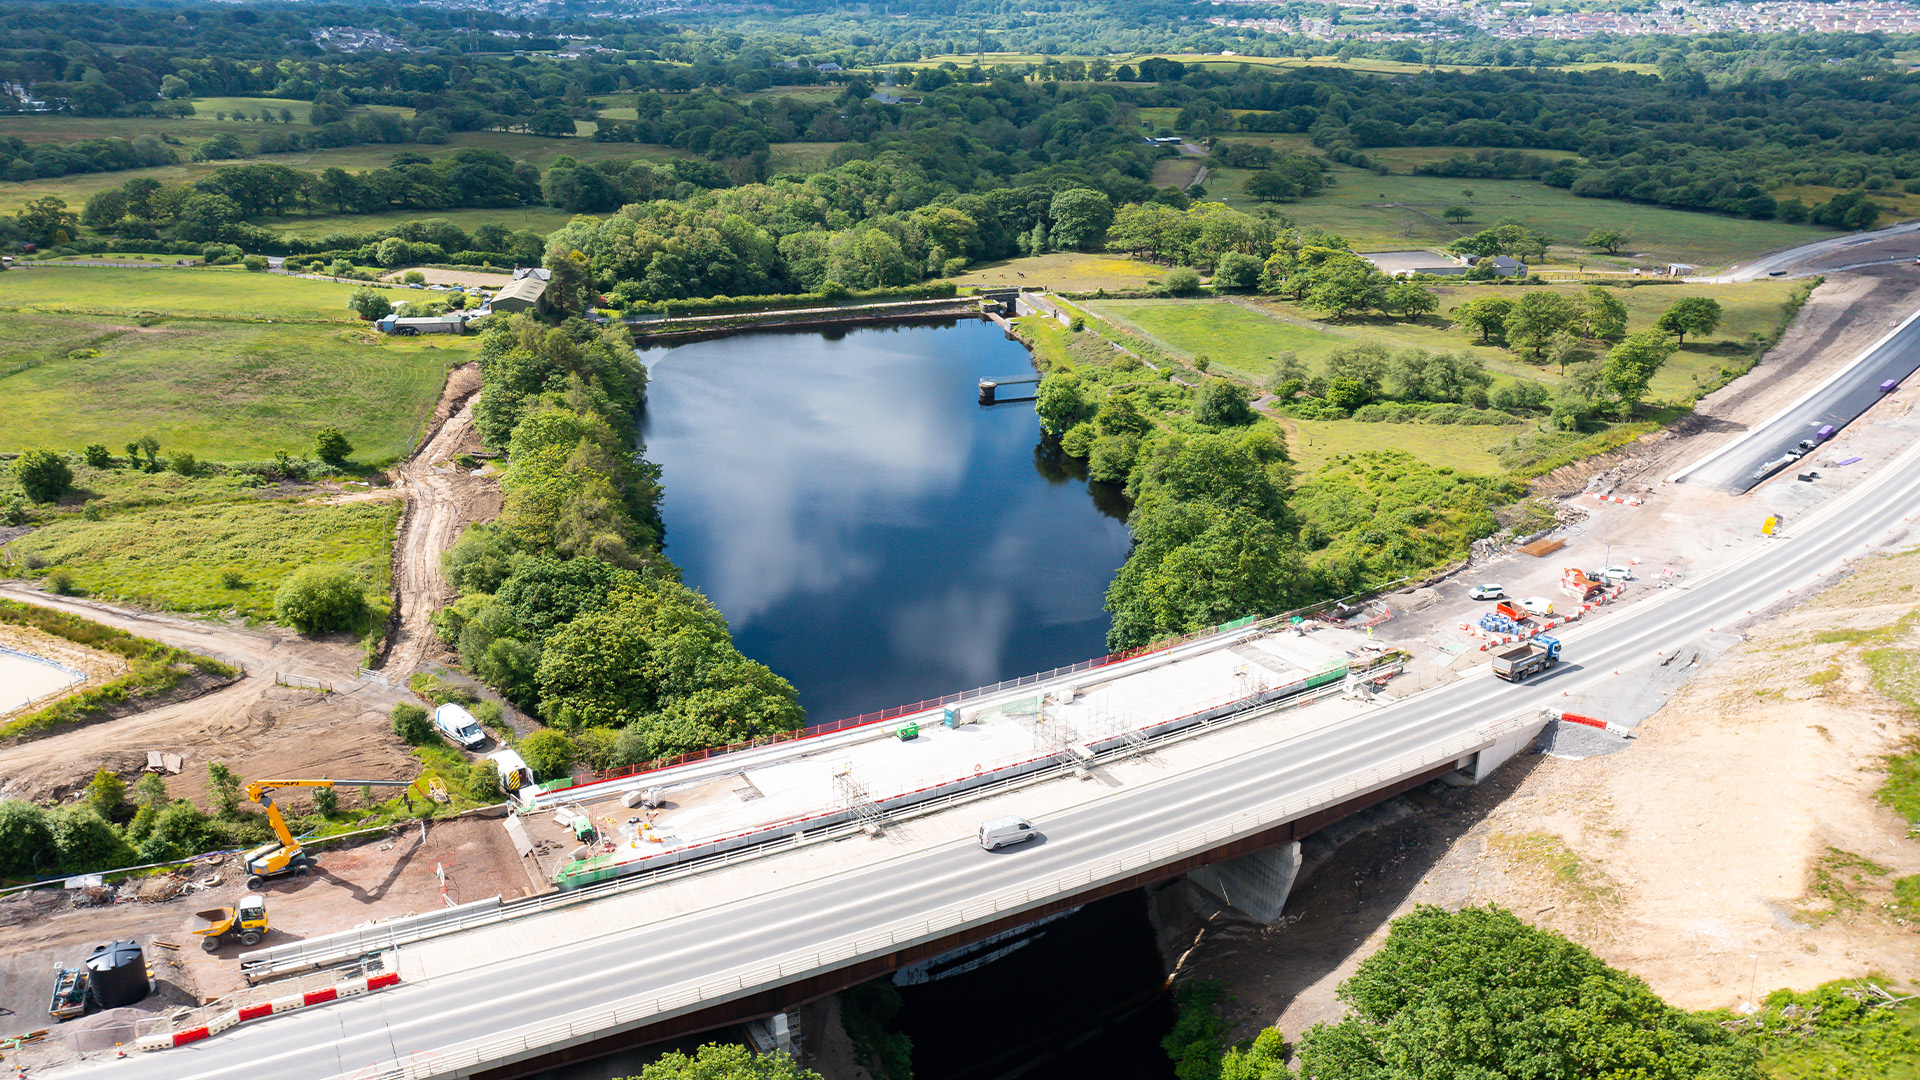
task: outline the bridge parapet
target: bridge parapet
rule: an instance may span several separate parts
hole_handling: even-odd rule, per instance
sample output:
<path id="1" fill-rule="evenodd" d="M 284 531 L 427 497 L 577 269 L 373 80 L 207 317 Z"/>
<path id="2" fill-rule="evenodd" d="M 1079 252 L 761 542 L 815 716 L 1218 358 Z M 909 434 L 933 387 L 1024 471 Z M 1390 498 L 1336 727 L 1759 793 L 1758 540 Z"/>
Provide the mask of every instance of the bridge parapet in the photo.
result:
<path id="1" fill-rule="evenodd" d="M 710 979 L 665 987 L 659 992 L 629 997 L 561 1022 L 531 1026 L 444 1049 L 430 1056 L 388 1061 L 354 1074 L 372 1080 L 419 1080 L 466 1075 L 694 1013 L 761 995 L 787 985 L 849 971 L 882 971 L 949 948 L 968 933 L 1061 904 L 1075 902 L 1105 887 L 1130 883 L 1159 869 L 1183 872 L 1208 860 L 1211 854 L 1238 855 L 1235 843 L 1259 842 L 1279 826 L 1300 822 L 1415 778 L 1466 765 L 1483 750 L 1537 734 L 1546 721 L 1538 710 L 1529 710 L 1411 752 L 1381 766 L 1361 770 L 1309 792 L 1135 848 L 1122 855 L 1027 886 L 944 904 L 918 917 L 899 920 L 869 932 L 820 941 L 767 962 L 741 966 Z"/>

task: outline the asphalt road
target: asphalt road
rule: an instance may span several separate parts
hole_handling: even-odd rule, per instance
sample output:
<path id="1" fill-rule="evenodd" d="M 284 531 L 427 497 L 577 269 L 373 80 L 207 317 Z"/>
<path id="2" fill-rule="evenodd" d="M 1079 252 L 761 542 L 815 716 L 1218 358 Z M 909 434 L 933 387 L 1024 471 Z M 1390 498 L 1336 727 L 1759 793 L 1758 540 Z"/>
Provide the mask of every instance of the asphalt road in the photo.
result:
<path id="1" fill-rule="evenodd" d="M 1692 279 L 1707 282 L 1738 282 L 1770 277 L 1800 277 L 1867 266 L 1911 261 L 1920 254 L 1920 221 L 1912 221 L 1865 233 L 1843 235 L 1767 254 L 1746 262 L 1734 264 L 1723 274 Z"/>
<path id="2" fill-rule="evenodd" d="M 1565 630 L 1566 663 L 1526 685 L 1505 685 L 1482 670 L 1454 684 L 1364 714 L 1345 724 L 1037 821 L 1043 840 L 990 854 L 963 840 L 822 882 L 751 898 L 652 927 L 613 933 L 559 950 L 245 1026 L 191 1046 L 66 1071 L 61 1074 L 137 1078 L 331 1078 L 419 1052 L 429 1060 L 435 1052 L 603 1009 L 625 998 L 660 996 L 765 964 L 770 958 L 823 948 L 840 939 L 1097 865 L 1188 829 L 1268 805 L 1473 730 L 1478 724 L 1559 701 L 1561 693 L 1626 678 L 1714 628 L 1727 629 L 1835 571 L 1844 559 L 1864 553 L 1920 511 L 1920 445 L 1784 535 L 1708 576 Z"/>
<path id="3" fill-rule="evenodd" d="M 1751 430 L 1726 452 L 1710 458 L 1679 475 L 1682 481 L 1742 494 L 1782 469 L 1816 470 L 1816 461 L 1833 457 L 1824 445 L 1808 453 L 1805 459 L 1790 461 L 1784 457 L 1803 440 L 1816 439 L 1821 427 L 1831 425 L 1837 433 L 1884 397 L 1879 388 L 1887 379 L 1902 383 L 1920 369 L 1920 319 L 1914 319 L 1879 344 L 1841 375 L 1776 417 Z M 1895 393 L 1913 393 L 1920 387 L 1903 387 Z"/>

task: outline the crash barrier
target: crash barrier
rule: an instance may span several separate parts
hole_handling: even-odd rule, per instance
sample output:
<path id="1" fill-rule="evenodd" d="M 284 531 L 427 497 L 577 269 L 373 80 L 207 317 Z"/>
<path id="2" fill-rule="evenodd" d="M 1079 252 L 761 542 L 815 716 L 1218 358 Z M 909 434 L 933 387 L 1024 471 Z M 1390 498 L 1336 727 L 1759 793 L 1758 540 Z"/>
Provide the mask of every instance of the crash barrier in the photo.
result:
<path id="1" fill-rule="evenodd" d="M 1625 497 L 1608 494 L 1597 494 L 1593 497 L 1600 501 L 1632 506 L 1643 506 L 1644 500 L 1637 497 Z"/>
<path id="2" fill-rule="evenodd" d="M 298 1010 L 391 987 L 401 980 L 396 972 L 353 979 L 324 988 L 285 996 L 253 1005 L 226 1010 L 203 1024 L 173 1032 L 144 1036 L 135 1043 L 140 1051 L 156 1051 L 180 1046 L 210 1038 L 241 1023 Z"/>
<path id="3" fill-rule="evenodd" d="M 366 1080 L 415 1080 L 470 1075 L 488 1066 L 522 1059 L 560 1045 L 577 1043 L 725 1003 L 767 989 L 959 933 L 1067 897 L 1074 896 L 1198 853 L 1210 851 L 1446 763 L 1483 751 L 1511 734 L 1538 730 L 1543 721 L 1538 709 L 1481 725 L 1466 734 L 1437 742 L 1382 766 L 1363 770 L 1315 790 L 1145 845 L 1114 858 L 1025 887 L 979 896 L 857 935 L 827 940 L 750 965 L 731 968 L 708 980 L 660 986 L 554 1022 L 530 1025 L 434 1051 L 385 1061 L 356 1074 Z"/>
<path id="4" fill-rule="evenodd" d="M 1590 716 L 1555 710 L 1548 710 L 1548 715 L 1554 719 L 1596 728 L 1630 739 L 1636 737 L 1633 729 Z"/>
<path id="5" fill-rule="evenodd" d="M 495 911 L 503 904 L 500 895 L 448 908 L 389 919 L 374 926 L 312 937 L 300 941 L 242 953 L 239 958 L 243 976 L 251 983 L 386 950 L 403 943 L 415 941 L 460 928 L 471 915 Z"/>

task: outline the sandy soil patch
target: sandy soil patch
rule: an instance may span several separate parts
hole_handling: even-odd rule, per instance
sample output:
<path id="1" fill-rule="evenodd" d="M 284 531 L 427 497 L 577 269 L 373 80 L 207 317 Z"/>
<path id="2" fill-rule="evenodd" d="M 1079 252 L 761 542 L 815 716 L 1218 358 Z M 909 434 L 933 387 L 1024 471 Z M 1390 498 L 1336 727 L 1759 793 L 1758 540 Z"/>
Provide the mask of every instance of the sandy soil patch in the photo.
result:
<path id="1" fill-rule="evenodd" d="M 0 1033 L 41 1027 L 55 961 L 76 962 L 99 940 L 131 938 L 142 944 L 161 991 L 138 1007 L 145 1013 L 217 999 L 249 1003 L 289 992 L 287 983 L 247 988 L 239 974 L 237 956 L 244 948 L 231 945 L 209 955 L 189 932 L 193 911 L 233 904 L 246 890 L 235 859 L 196 864 L 185 877 L 196 884 L 190 892 L 161 903 L 124 902 L 102 907 L 77 906 L 72 893 L 40 892 L 0 900 L 0 1008 Z M 497 818 L 475 816 L 428 826 L 409 825 L 389 835 L 368 837 L 349 846 L 316 846 L 321 868 L 313 877 L 272 883 L 266 893 L 272 929 L 265 944 L 283 944 L 373 921 L 444 907 L 439 871 L 445 870 L 447 897 L 458 903 L 499 895 L 510 900 L 536 891 Z M 61 1039 L 20 1056 L 8 1052 L 8 1067 L 19 1061 L 41 1067 L 74 1057 Z"/>
<path id="2" fill-rule="evenodd" d="M 1672 1004 L 1691 1009 L 1736 1006 L 1780 987 L 1804 989 L 1833 979 L 1920 970 L 1920 936 L 1889 908 L 1893 881 L 1920 872 L 1920 846 L 1907 836 L 1907 822 L 1877 801 L 1882 756 L 1902 746 L 1920 727 L 1906 707 L 1875 692 L 1862 648 L 1920 645 L 1911 627 L 1864 647 L 1855 634 L 1885 628 L 1920 607 L 1912 583 L 1920 553 L 1875 559 L 1818 599 L 1750 632 L 1640 727 L 1641 738 L 1624 752 L 1580 761 L 1525 756 L 1476 790 L 1423 789 L 1380 810 L 1379 827 L 1341 846 L 1296 889 L 1280 927 L 1259 927 L 1224 912 L 1183 884 L 1161 895 L 1170 953 L 1181 955 L 1180 977 L 1220 978 L 1236 994 L 1236 1038 L 1277 1022 L 1289 1037 L 1342 1013 L 1334 990 L 1384 938 L 1388 921 L 1424 902 L 1451 908 L 1495 902 L 1589 947 L 1609 962 L 1643 977 Z"/>
<path id="3" fill-rule="evenodd" d="M 456 459 L 482 449 L 473 421 L 473 407 L 482 382 L 477 364 L 469 364 L 452 371 L 434 418 L 431 437 L 394 473 L 395 486 L 408 501 L 397 533 L 393 576 L 397 621 L 381 668 L 401 682 L 428 658 L 451 659 L 451 654 L 432 629 L 432 617 L 454 595 L 441 573 L 441 558 L 470 524 L 495 518 L 503 506 L 498 477 L 467 468 Z"/>
<path id="4" fill-rule="evenodd" d="M 502 288 L 511 282 L 513 276 L 506 272 L 490 272 L 479 270 L 453 270 L 425 267 L 397 269 L 383 276 L 381 280 L 391 282 L 399 282 L 406 273 L 417 272 L 424 276 L 425 283 L 494 289 Z"/>

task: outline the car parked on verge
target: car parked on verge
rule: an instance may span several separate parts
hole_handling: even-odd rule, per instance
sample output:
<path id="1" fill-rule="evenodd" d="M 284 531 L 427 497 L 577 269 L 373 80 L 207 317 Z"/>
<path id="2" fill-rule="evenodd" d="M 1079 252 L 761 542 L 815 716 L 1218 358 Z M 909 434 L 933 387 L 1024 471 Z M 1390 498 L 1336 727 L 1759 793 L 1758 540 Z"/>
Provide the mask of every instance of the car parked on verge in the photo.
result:
<path id="1" fill-rule="evenodd" d="M 1482 583 L 1472 587 L 1469 594 L 1471 599 L 1478 600 L 1497 600 L 1503 598 L 1506 594 L 1502 585 L 1491 583 Z"/>
<path id="2" fill-rule="evenodd" d="M 1601 576 L 1610 581 L 1629 581 L 1636 580 L 1630 567 L 1623 566 L 1610 566 L 1602 569 Z"/>

